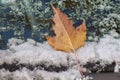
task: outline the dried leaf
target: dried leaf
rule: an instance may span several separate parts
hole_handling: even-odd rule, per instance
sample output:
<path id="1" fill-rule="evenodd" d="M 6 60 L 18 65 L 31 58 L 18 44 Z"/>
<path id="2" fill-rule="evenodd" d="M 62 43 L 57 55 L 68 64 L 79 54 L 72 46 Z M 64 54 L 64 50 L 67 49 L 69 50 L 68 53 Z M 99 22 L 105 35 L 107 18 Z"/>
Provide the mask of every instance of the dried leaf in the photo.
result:
<path id="1" fill-rule="evenodd" d="M 84 45 L 86 38 L 86 25 L 84 20 L 83 23 L 79 26 L 76 28 L 73 26 L 73 24 L 72 20 L 68 19 L 67 15 L 62 12 L 58 9 L 53 6 L 52 5 L 52 9 L 54 13 L 54 15 L 52 19 L 54 23 L 52 26 L 53 29 L 55 34 L 57 35 L 52 37 L 50 36 L 46 36 L 46 38 L 48 42 L 54 49 L 59 50 L 65 51 L 68 52 L 72 50 L 75 50 L 79 48 Z"/>

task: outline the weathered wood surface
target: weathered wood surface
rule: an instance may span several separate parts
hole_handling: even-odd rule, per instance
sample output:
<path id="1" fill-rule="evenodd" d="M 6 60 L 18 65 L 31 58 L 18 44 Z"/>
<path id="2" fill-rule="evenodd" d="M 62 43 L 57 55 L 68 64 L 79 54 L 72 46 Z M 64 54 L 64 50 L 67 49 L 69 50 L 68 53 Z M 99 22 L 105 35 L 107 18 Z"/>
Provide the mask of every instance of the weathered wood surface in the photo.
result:
<path id="1" fill-rule="evenodd" d="M 95 73 L 93 74 L 93 73 L 88 75 L 91 77 L 93 77 L 93 80 L 120 80 L 120 73 Z"/>

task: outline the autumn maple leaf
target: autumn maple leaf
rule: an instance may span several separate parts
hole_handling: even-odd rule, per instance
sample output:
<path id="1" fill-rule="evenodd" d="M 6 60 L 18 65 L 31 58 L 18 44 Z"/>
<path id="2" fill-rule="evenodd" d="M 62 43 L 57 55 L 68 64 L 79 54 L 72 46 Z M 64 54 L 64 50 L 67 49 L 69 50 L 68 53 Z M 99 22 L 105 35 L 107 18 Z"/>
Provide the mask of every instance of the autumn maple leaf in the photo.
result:
<path id="1" fill-rule="evenodd" d="M 54 15 L 52 19 L 54 23 L 52 26 L 53 29 L 55 34 L 57 35 L 53 37 L 49 36 L 46 37 L 46 38 L 48 42 L 54 49 L 59 50 L 65 51 L 68 52 L 72 50 L 75 50 L 84 45 L 86 38 L 86 25 L 84 20 L 83 23 L 76 28 L 73 26 L 73 24 L 72 20 L 68 19 L 67 15 L 63 13 L 58 9 L 53 6 L 52 5 L 52 9 L 54 13 Z"/>
<path id="2" fill-rule="evenodd" d="M 77 63 L 78 69 L 80 73 L 82 76 L 83 77 L 84 77 L 83 74 L 83 72 L 80 66 L 78 58 L 76 53 L 76 49 L 77 49 L 82 46 L 84 45 L 86 38 L 86 25 L 84 20 L 83 23 L 76 28 L 73 26 L 73 24 L 72 20 L 68 19 L 67 15 L 63 13 L 58 9 L 53 6 L 52 5 L 52 9 L 54 13 L 54 15 L 52 19 L 54 23 L 52 26 L 53 30 L 54 30 L 55 36 L 51 37 L 52 36 L 46 36 L 46 38 L 48 42 L 54 49 L 58 50 L 67 51 L 65 52 L 73 51 L 75 55 L 75 58 Z"/>

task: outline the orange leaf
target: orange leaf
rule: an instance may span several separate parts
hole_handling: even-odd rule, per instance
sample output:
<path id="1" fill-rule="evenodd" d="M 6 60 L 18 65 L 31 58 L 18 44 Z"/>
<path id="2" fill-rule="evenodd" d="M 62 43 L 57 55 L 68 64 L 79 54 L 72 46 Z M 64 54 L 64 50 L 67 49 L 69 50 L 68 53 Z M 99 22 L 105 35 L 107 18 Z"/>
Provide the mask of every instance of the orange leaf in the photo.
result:
<path id="1" fill-rule="evenodd" d="M 84 45 L 86 38 L 86 25 L 84 20 L 83 23 L 79 26 L 76 28 L 73 26 L 73 24 L 72 20 L 68 19 L 67 15 L 62 12 L 58 9 L 53 6 L 52 5 L 52 9 L 54 13 L 54 15 L 52 19 L 54 23 L 52 26 L 53 29 L 55 34 L 57 35 L 53 37 L 49 36 L 46 36 L 46 38 L 48 42 L 54 49 L 68 52 L 72 50 L 75 50 Z"/>

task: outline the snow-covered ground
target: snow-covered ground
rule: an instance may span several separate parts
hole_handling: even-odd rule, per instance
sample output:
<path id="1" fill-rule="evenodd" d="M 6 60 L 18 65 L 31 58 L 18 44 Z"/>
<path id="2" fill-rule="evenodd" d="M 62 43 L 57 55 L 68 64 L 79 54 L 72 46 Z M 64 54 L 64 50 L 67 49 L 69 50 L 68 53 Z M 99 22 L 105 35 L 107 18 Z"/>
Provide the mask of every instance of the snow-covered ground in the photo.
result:
<path id="1" fill-rule="evenodd" d="M 54 65 L 58 67 L 65 66 L 69 69 L 62 71 L 57 72 L 53 71 L 47 71 L 43 69 L 37 69 L 37 68 L 31 71 L 29 69 L 25 68 L 11 72 L 7 70 L 3 69 L 0 70 L 0 80 L 7 80 L 11 78 L 13 80 L 74 80 L 78 78 L 78 79 L 82 76 L 80 76 L 78 71 L 76 67 L 76 63 L 74 54 L 72 52 L 68 53 L 63 52 L 61 51 L 57 51 L 55 50 L 46 42 L 42 44 L 34 41 L 35 40 L 29 39 L 28 38 L 27 42 L 22 42 L 24 41 L 17 39 L 13 38 L 9 40 L 8 46 L 9 46 L 7 50 L 0 50 L 0 65 L 5 64 L 3 63 L 10 64 L 17 62 L 18 66 L 20 64 L 28 64 L 30 65 L 43 64 L 48 67 L 49 66 Z M 78 57 L 81 64 L 82 65 L 87 64 L 85 63 L 89 62 L 102 60 L 104 62 L 100 64 L 103 64 L 112 63 L 113 61 L 118 62 L 120 62 L 120 38 L 113 38 L 117 36 L 115 35 L 105 35 L 105 36 L 101 38 L 99 42 L 86 42 L 84 46 L 77 50 Z"/>

